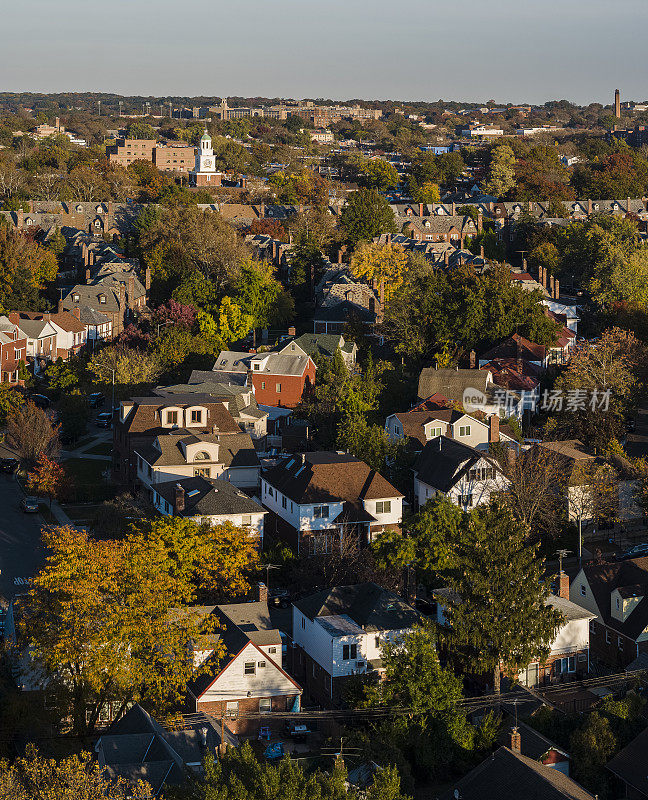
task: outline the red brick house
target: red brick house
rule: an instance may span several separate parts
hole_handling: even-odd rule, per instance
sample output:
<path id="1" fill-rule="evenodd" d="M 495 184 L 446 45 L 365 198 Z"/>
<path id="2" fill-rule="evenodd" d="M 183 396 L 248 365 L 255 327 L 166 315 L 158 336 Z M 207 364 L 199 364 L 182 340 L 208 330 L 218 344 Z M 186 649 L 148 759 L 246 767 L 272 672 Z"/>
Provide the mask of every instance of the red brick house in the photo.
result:
<path id="1" fill-rule="evenodd" d="M 582 568 L 571 584 L 570 595 L 571 600 L 591 612 L 594 617 L 590 625 L 591 653 L 614 668 L 624 668 L 642 653 L 648 653 L 648 556 L 609 563 L 588 565 Z"/>
<path id="2" fill-rule="evenodd" d="M 26 349 L 27 341 L 26 337 L 17 325 L 12 322 L 7 316 L 0 316 L 0 383 L 19 384 L 18 369 L 20 361 L 26 361 Z"/>
<path id="3" fill-rule="evenodd" d="M 311 357 L 303 354 L 293 354 L 286 352 L 267 352 L 254 354 L 232 351 L 221 351 L 214 367 L 214 376 L 220 376 L 224 382 L 240 383 L 245 379 L 253 388 L 258 405 L 291 409 L 298 405 L 307 386 L 315 383 L 316 366 Z"/>

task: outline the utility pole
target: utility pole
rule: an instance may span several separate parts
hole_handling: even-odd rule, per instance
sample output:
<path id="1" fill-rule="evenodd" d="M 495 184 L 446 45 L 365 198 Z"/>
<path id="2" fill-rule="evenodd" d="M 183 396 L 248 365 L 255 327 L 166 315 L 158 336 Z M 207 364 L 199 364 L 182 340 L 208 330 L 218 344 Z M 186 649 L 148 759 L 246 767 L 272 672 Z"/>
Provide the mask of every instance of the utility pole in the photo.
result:
<path id="1" fill-rule="evenodd" d="M 98 116 L 101 116 L 101 100 L 99 100 L 98 103 Z"/>

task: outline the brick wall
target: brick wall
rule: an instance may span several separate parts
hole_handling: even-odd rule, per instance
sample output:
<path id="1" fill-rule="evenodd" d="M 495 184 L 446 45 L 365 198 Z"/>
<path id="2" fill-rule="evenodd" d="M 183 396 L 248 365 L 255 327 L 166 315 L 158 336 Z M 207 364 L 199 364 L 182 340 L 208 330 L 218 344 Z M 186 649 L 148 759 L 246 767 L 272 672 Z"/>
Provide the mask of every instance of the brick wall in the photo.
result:
<path id="1" fill-rule="evenodd" d="M 633 661 L 637 655 L 637 646 L 635 641 L 623 635 L 595 620 L 590 627 L 590 646 L 592 655 L 600 659 L 607 664 L 615 668 L 623 668 Z M 640 652 L 645 649 L 648 653 L 648 646 L 644 643 L 639 646 Z"/>
<path id="2" fill-rule="evenodd" d="M 228 727 L 233 733 L 250 736 L 257 735 L 261 727 L 269 727 L 274 734 L 283 731 L 284 718 L 273 720 L 272 713 L 265 714 L 261 717 L 246 719 L 245 714 L 259 714 L 259 698 L 240 698 L 238 702 L 238 714 L 232 713 L 228 715 L 226 701 L 202 702 L 198 700 L 196 706 L 197 711 L 202 711 L 220 719 L 221 715 L 225 713 L 225 720 Z M 272 706 L 272 711 L 277 712 L 289 711 L 294 701 L 294 696 L 276 696 L 271 698 Z"/>
<path id="3" fill-rule="evenodd" d="M 158 145 L 153 152 L 153 159 L 157 168 L 162 171 L 170 171 L 187 172 L 193 168 L 195 164 L 195 148 L 191 146 Z"/>
<path id="4" fill-rule="evenodd" d="M 313 384 L 315 380 L 315 366 L 310 365 L 303 376 L 292 376 L 265 374 L 253 374 L 252 379 L 255 390 L 255 397 L 258 404 L 276 407 L 295 408 L 300 402 L 306 383 L 307 378 Z M 280 391 L 277 390 L 280 385 Z"/>

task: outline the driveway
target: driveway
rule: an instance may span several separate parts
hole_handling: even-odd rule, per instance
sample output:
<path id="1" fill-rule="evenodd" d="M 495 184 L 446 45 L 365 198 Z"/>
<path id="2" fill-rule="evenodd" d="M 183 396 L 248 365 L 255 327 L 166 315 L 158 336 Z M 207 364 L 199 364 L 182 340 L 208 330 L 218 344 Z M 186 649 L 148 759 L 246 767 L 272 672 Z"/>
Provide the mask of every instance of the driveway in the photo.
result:
<path id="1" fill-rule="evenodd" d="M 0 593 L 7 600 L 27 585 L 28 581 L 38 570 L 42 564 L 43 554 L 40 545 L 40 530 L 43 521 L 39 514 L 25 514 L 19 509 L 23 493 L 13 477 L 5 474 L 0 475 Z"/>

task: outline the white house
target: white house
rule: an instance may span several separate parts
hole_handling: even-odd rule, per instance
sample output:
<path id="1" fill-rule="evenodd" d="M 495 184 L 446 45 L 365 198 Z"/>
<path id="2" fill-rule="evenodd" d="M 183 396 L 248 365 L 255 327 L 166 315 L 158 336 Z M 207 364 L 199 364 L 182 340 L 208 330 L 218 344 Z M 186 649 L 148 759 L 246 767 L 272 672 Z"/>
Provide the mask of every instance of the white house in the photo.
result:
<path id="1" fill-rule="evenodd" d="M 532 661 L 518 673 L 517 678 L 522 685 L 530 687 L 563 680 L 573 680 L 577 673 L 581 676 L 588 673 L 590 668 L 590 622 L 596 616 L 569 599 L 569 578 L 564 572 L 558 576 L 558 594 L 549 594 L 546 603 L 556 610 L 562 615 L 563 621 L 557 628 L 550 646 L 550 652 L 546 658 Z M 443 626 L 448 626 L 444 605 L 448 606 L 448 597 L 452 591 L 448 589 L 440 589 L 433 592 L 437 600 L 437 623 Z"/>
<path id="2" fill-rule="evenodd" d="M 272 728 L 272 712 L 296 712 L 300 711 L 301 686 L 283 669 L 282 640 L 279 630 L 272 626 L 267 606 L 267 588 L 259 583 L 255 601 L 200 608 L 203 613 L 215 615 L 218 625 L 217 630 L 203 642 L 196 643 L 194 653 L 195 662 L 202 665 L 207 663 L 211 669 L 195 678 L 190 685 L 188 699 L 194 711 L 202 711 L 220 718 L 224 715 L 228 729 L 236 733 L 255 734 L 262 727 Z M 217 643 L 224 646 L 224 653 L 219 657 L 215 651 Z M 245 714 L 259 714 L 264 716 L 247 718 Z M 275 724 L 282 728 L 284 719 L 280 718 Z"/>
<path id="3" fill-rule="evenodd" d="M 199 477 L 182 478 L 154 484 L 152 491 L 152 504 L 162 516 L 179 516 L 190 517 L 199 522 L 206 522 L 213 526 L 228 522 L 236 526 L 248 529 L 251 535 L 259 538 L 261 547 L 263 542 L 265 510 L 239 489 L 226 481 Z"/>
<path id="4" fill-rule="evenodd" d="M 295 670 L 312 695 L 325 704 L 335 703 L 339 699 L 345 681 L 348 677 L 375 671 L 382 674 L 381 649 L 386 641 L 397 642 L 417 624 L 422 621 L 421 615 L 400 597 L 374 583 L 364 583 L 327 589 L 293 603 L 293 638 L 297 651 Z"/>
<path id="5" fill-rule="evenodd" d="M 385 421 L 385 430 L 391 439 L 409 438 L 412 448 L 418 450 L 423 448 L 427 442 L 438 436 L 445 436 L 477 449 L 487 451 L 490 444 L 500 441 L 518 447 L 510 426 L 500 423 L 499 415 L 493 414 L 485 421 L 452 408 L 441 408 L 434 411 L 412 411 L 390 415 Z"/>
<path id="6" fill-rule="evenodd" d="M 419 508 L 437 495 L 443 495 L 451 499 L 453 503 L 467 510 L 490 501 L 492 494 L 506 490 L 510 484 L 496 461 L 483 452 L 454 439 L 439 435 L 427 443 L 419 455 L 414 467 L 414 494 Z"/>
<path id="7" fill-rule="evenodd" d="M 356 535 L 363 544 L 373 540 L 374 536 L 386 529 L 398 527 L 402 519 L 403 495 L 382 476 L 362 461 L 348 454 L 322 451 L 292 455 L 261 475 L 261 502 L 277 516 L 277 532 L 297 546 L 298 552 L 305 546 L 310 553 L 328 552 L 347 534 Z"/>
<path id="8" fill-rule="evenodd" d="M 143 444 L 136 448 L 138 481 L 150 492 L 155 484 L 176 478 L 195 477 L 216 478 L 228 481 L 239 488 L 256 489 L 259 484 L 260 463 L 252 441 L 248 433 L 185 434 L 169 434 L 157 436 L 152 444 Z"/>

